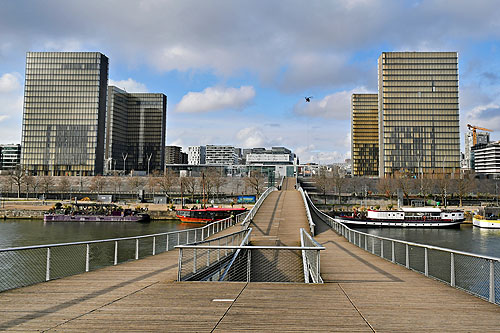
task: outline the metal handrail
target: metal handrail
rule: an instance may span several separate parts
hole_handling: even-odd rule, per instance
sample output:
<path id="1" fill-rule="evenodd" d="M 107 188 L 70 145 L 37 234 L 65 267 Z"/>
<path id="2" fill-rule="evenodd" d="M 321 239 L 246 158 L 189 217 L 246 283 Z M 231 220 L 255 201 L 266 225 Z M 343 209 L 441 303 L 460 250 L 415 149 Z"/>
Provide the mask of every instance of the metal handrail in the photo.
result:
<path id="1" fill-rule="evenodd" d="M 304 282 L 309 283 L 310 278 L 313 283 L 323 283 L 323 280 L 320 275 L 320 261 L 319 250 L 325 248 L 320 244 L 310 235 L 305 231 L 302 227 L 300 230 L 301 243 L 301 247 L 303 247 L 302 254 L 303 265 L 304 275 Z M 306 240 L 316 246 L 311 248 L 318 251 L 311 259 L 311 255 L 307 253 L 305 248 Z"/>
<path id="2" fill-rule="evenodd" d="M 278 189 L 279 190 L 283 189 L 282 188 L 283 183 L 285 178 L 285 176 L 282 176 Z"/>
<path id="3" fill-rule="evenodd" d="M 299 186 L 298 189 L 300 193 L 303 200 L 304 206 L 305 206 L 306 214 L 309 224 L 309 228 L 312 236 L 316 235 L 315 234 L 315 224 L 311 216 L 309 206 L 306 199 L 305 192 L 302 188 L 303 187 Z"/>
<path id="4" fill-rule="evenodd" d="M 241 224 L 242 225 L 242 229 L 247 229 L 249 226 L 251 221 L 256 214 L 258 210 L 263 202 L 271 192 L 275 191 L 278 189 L 277 188 L 273 186 L 268 188 L 267 188 L 265 192 L 259 197 L 257 201 L 245 218 Z"/>
<path id="5" fill-rule="evenodd" d="M 432 250 L 444 252 L 450 254 L 450 282 L 442 281 L 452 286 L 465 290 L 481 298 L 488 299 L 490 303 L 500 304 L 500 301 L 496 301 L 495 290 L 495 263 L 500 264 L 500 258 L 487 255 L 483 255 L 436 246 L 423 244 L 401 240 L 384 237 L 370 234 L 349 228 L 343 223 L 322 212 L 314 205 L 312 201 L 306 193 L 306 197 L 310 205 L 317 215 L 340 235 L 344 237 L 350 242 L 363 249 L 361 245 L 360 235 L 365 236 L 365 251 L 369 252 L 367 246 L 367 238 L 376 239 L 380 240 L 382 245 L 384 240 L 392 244 L 391 262 L 398 264 L 395 259 L 395 248 L 394 244 L 403 244 L 406 248 L 406 260 L 405 267 L 410 269 L 409 256 L 408 249 L 410 246 L 424 249 L 424 270 L 423 274 L 429 278 L 429 269 L 428 250 Z M 481 259 L 489 262 L 489 298 L 470 289 L 462 288 L 456 285 L 455 255 L 459 255 Z M 381 252 L 380 257 L 387 260 L 383 254 L 383 248 L 381 244 Z M 374 254 L 374 241 L 372 241 L 372 249 L 371 253 Z M 356 244 L 356 237 L 350 235 L 358 235 L 358 244 Z"/>
<path id="6" fill-rule="evenodd" d="M 227 274 L 231 268 L 236 259 L 240 253 L 241 252 L 241 248 L 237 249 L 228 265 L 226 267 L 223 273 L 219 279 L 219 281 L 223 281 Z M 252 231 L 252 228 L 247 228 L 248 231 L 246 235 L 242 241 L 241 240 L 240 246 L 243 246 L 243 244 L 248 244 L 249 238 Z"/>

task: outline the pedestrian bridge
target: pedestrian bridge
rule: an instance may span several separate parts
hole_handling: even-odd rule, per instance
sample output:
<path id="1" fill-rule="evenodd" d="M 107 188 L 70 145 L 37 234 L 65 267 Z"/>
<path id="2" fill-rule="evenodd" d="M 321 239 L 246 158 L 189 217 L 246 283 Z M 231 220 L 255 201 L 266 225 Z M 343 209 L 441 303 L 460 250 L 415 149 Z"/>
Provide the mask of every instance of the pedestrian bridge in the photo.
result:
<path id="1" fill-rule="evenodd" d="M 270 189 L 252 212 L 233 221 L 223 221 L 200 229 L 124 240 L 110 240 L 108 245 L 88 243 L 55 247 L 23 250 L 40 252 L 43 264 L 39 268 L 42 274 L 41 279 L 50 281 L 0 292 L 0 330 L 80 331 L 97 330 L 122 331 L 284 331 L 498 331 L 500 326 L 499 294 L 500 290 L 499 263 L 490 258 L 471 259 L 462 253 L 444 254 L 437 249 L 370 236 L 344 227 L 318 211 L 302 191 L 295 189 L 295 179 L 285 179 L 280 190 Z M 217 272 L 210 282 L 178 281 L 184 267 L 187 275 L 197 273 L 208 267 Z M 75 259 L 65 263 L 76 265 L 76 257 L 82 254 L 82 266 L 73 270 L 82 273 L 62 278 L 60 258 L 74 255 Z M 111 252 L 110 266 L 99 268 L 92 254 L 96 246 Z M 266 280 L 266 268 L 278 281 L 288 274 L 301 282 L 253 282 Z M 435 273 L 431 262 L 439 258 L 450 263 L 449 269 Z M 36 281 L 25 276 L 40 274 L 33 268 L 15 277 L 25 285 Z M 304 266 L 303 252 L 319 252 L 317 267 L 311 260 Z M 217 266 L 226 257 L 234 258 L 237 251 L 247 253 L 228 269 L 227 261 Z M 134 249 L 127 260 L 120 251 L 124 242 L 131 243 Z M 303 283 L 312 279 L 316 268 L 324 283 Z M 472 281 L 470 275 L 463 280 L 464 267 L 479 274 Z M 0 260 L 8 260 L 13 257 L 13 251 L 2 251 Z M 179 265 L 181 251 L 189 255 L 184 263 Z M 17 262 L 9 270 L 13 274 L 21 263 Z M 238 282 L 225 282 L 228 275 Z M 289 255 L 282 256 L 279 251 L 289 251 Z M 309 241 L 309 236 L 314 236 L 314 242 Z M 5 280 L 5 269 L 0 277 Z M 443 274 L 433 279 L 428 277 Z"/>

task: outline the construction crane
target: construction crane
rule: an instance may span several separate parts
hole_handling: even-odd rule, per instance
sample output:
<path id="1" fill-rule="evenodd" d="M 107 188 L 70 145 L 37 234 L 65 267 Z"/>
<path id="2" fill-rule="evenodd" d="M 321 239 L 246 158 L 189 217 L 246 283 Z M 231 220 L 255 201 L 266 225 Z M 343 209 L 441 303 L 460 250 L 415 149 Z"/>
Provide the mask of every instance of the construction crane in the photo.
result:
<path id="1" fill-rule="evenodd" d="M 474 147 L 477 143 L 477 137 L 476 130 L 479 130 L 492 132 L 492 130 L 480 127 L 467 124 L 467 128 L 468 126 L 469 130 L 472 130 L 473 136 L 473 145 Z"/>

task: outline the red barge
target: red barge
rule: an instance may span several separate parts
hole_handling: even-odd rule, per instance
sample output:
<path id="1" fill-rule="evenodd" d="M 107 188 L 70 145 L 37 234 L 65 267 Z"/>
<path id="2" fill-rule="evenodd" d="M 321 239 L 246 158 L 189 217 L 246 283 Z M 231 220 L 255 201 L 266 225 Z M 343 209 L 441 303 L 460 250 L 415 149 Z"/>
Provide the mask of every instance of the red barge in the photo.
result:
<path id="1" fill-rule="evenodd" d="M 205 208 L 201 209 L 179 209 L 176 211 L 176 215 L 182 222 L 197 223 L 207 224 L 216 221 L 220 220 L 243 213 L 248 209 L 245 208 Z"/>

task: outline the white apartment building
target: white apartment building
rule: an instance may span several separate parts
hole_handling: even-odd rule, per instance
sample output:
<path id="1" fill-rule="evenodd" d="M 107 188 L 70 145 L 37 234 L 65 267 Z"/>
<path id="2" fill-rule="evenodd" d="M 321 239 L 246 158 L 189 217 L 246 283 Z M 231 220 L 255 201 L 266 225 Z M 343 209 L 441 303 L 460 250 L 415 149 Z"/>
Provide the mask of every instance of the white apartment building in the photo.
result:
<path id="1" fill-rule="evenodd" d="M 476 146 L 477 148 L 473 149 L 475 162 L 475 167 L 474 169 L 476 173 L 481 174 L 497 175 L 500 176 L 500 142 L 496 142 L 481 146 Z"/>
<path id="2" fill-rule="evenodd" d="M 206 145 L 206 164 L 232 165 L 238 164 L 238 157 L 233 146 L 215 145 Z"/>
<path id="3" fill-rule="evenodd" d="M 251 153 L 246 155 L 246 165 L 257 164 L 274 164 L 272 165 L 281 164 L 293 164 L 294 161 L 293 154 L 270 154 L 272 153 L 255 154 Z"/>
<path id="4" fill-rule="evenodd" d="M 206 147 L 204 146 L 189 146 L 188 149 L 188 164 L 191 165 L 198 165 L 205 164 L 206 162 Z"/>

